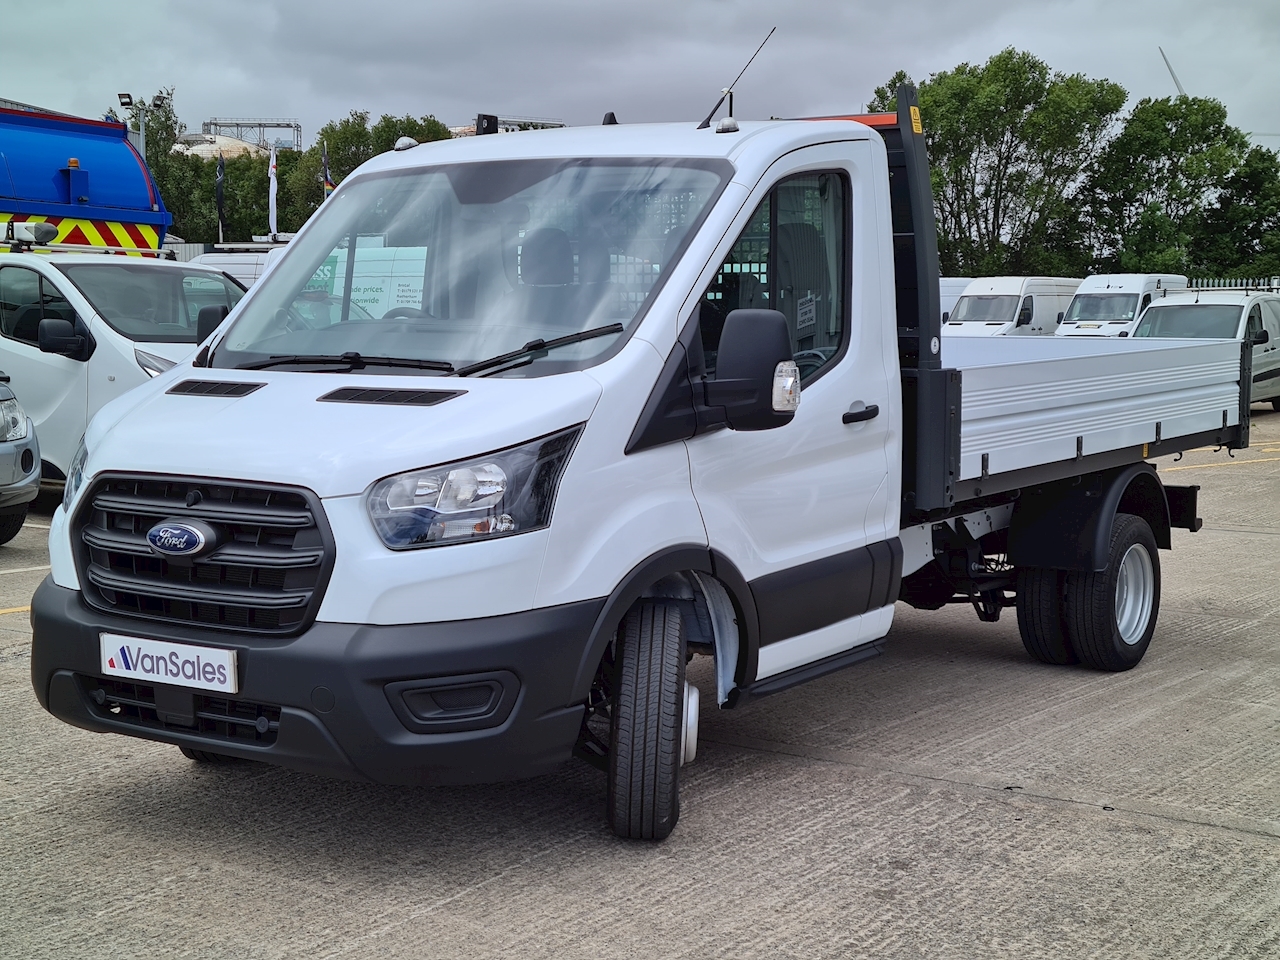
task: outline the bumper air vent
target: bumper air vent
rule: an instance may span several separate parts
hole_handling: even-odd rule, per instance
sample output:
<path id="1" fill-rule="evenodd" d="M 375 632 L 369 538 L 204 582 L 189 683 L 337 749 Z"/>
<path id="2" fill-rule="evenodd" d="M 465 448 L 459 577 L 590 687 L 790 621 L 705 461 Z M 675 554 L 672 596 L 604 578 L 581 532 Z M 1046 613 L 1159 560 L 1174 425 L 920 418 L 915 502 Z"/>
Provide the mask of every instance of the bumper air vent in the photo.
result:
<path id="1" fill-rule="evenodd" d="M 329 402 L 430 406 L 435 405 L 461 395 L 467 391 L 392 389 L 373 389 L 348 387 L 335 390 L 318 398 L 318 401 Z"/>
<path id="2" fill-rule="evenodd" d="M 263 387 L 265 383 L 254 383 L 226 381 L 185 380 L 168 389 L 167 394 L 188 395 L 237 398 L 245 396 Z"/>
<path id="3" fill-rule="evenodd" d="M 334 543 L 317 496 L 303 489 L 196 478 L 108 475 L 98 479 L 74 519 L 77 565 L 85 600 L 92 606 L 116 615 L 260 635 L 293 635 L 313 622 L 333 565 Z M 197 521 L 203 529 L 213 528 L 212 545 L 192 558 L 173 558 L 156 553 L 147 541 L 148 530 L 165 521 Z"/>
<path id="4" fill-rule="evenodd" d="M 211 740 L 268 746 L 276 742 L 281 713 L 279 706 L 225 698 L 197 691 L 189 691 L 190 715 L 179 723 L 164 719 L 156 705 L 156 686 L 106 678 L 78 676 L 79 683 L 92 704 L 93 711 L 101 718 L 140 727 L 194 735 Z M 188 696 L 188 691 L 167 688 L 173 692 Z"/>

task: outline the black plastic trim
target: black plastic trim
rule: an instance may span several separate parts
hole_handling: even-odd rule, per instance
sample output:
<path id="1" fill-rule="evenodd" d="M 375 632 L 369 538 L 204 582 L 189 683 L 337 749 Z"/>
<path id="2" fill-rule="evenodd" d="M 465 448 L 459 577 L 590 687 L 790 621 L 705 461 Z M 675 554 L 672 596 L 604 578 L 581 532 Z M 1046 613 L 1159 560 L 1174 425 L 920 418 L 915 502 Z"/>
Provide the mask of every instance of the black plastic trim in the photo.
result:
<path id="1" fill-rule="evenodd" d="M 900 541 L 897 537 L 782 570 L 753 580 L 749 584 L 758 612 L 761 646 L 798 636 L 893 603 L 897 598 L 901 576 L 903 553 Z"/>
<path id="2" fill-rule="evenodd" d="M 1164 485 L 1164 491 L 1169 513 L 1169 521 L 1172 527 L 1197 532 L 1203 527 L 1203 521 L 1198 515 L 1198 485 L 1182 486 Z"/>
<path id="3" fill-rule="evenodd" d="M 735 706 L 741 706 L 747 699 L 777 693 L 851 665 L 873 658 L 882 653 L 882 641 L 872 641 L 845 652 L 760 680 L 738 691 L 739 697 Z"/>
<path id="4" fill-rule="evenodd" d="M 496 727 L 505 722 L 516 702 L 520 688 L 520 680 L 509 669 L 487 672 L 417 680 L 394 681 L 385 685 L 385 691 L 392 708 L 406 728 L 417 733 L 447 733 Z M 440 692 L 457 688 L 486 686 L 496 693 L 482 709 L 472 711 L 444 712 L 437 716 L 425 717 L 416 714 L 406 699 L 410 694 Z"/>

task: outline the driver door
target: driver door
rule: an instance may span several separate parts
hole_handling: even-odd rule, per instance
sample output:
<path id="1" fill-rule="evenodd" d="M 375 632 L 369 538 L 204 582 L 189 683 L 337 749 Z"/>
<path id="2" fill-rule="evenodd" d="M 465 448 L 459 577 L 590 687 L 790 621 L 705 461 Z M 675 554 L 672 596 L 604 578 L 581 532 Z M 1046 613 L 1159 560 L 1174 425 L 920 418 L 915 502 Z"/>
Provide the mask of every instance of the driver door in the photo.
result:
<path id="1" fill-rule="evenodd" d="M 713 367 L 722 324 L 732 308 L 774 308 L 784 313 L 802 380 L 802 398 L 795 418 L 783 427 L 758 431 L 719 430 L 687 440 L 693 487 L 712 549 L 729 559 L 750 585 L 759 617 L 760 645 L 754 679 L 777 675 L 848 651 L 888 632 L 902 562 L 897 535 L 898 484 L 889 467 L 898 450 L 899 393 L 893 317 L 894 301 L 880 302 L 880 290 L 892 290 L 892 277 L 880 277 L 875 255 L 854 257 L 854 249 L 866 250 L 877 241 L 870 147 L 865 143 L 840 143 L 798 150 L 777 163 L 746 208 L 752 211 L 699 299 L 701 329 L 708 368 Z"/>

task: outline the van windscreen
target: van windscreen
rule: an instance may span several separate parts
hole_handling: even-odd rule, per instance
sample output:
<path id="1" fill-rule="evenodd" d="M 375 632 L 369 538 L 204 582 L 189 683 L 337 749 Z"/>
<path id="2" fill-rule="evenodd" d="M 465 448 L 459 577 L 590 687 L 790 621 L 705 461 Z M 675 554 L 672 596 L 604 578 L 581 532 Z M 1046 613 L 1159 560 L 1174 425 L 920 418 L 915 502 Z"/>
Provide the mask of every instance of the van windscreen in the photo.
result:
<path id="1" fill-rule="evenodd" d="M 1240 305 L 1222 304 L 1158 304 L 1147 309 L 1134 332 L 1134 337 L 1174 338 L 1185 339 L 1232 339 L 1236 337 L 1243 309 Z"/>
<path id="2" fill-rule="evenodd" d="M 557 160 L 481 161 L 359 178 L 335 193 L 255 289 L 213 357 L 214 366 L 308 366 L 275 361 L 282 356 L 334 357 L 350 353 L 385 359 L 368 372 L 422 373 L 410 363 L 387 364 L 387 359 L 421 362 L 435 372 L 457 369 L 540 340 L 546 341 L 617 324 L 623 329 L 526 358 L 511 373 L 526 376 L 583 368 L 614 352 L 634 326 L 733 170 L 726 161 L 680 160 Z"/>
<path id="3" fill-rule="evenodd" d="M 993 322 L 1009 322 L 1014 320 L 1019 301 L 1019 297 L 1012 295 L 967 295 L 959 298 L 949 318 L 950 322 L 978 321 Z"/>
<path id="4" fill-rule="evenodd" d="M 134 342 L 196 343 L 198 313 L 203 306 L 235 307 L 244 294 L 244 289 L 219 273 L 173 265 L 130 261 L 125 258 L 112 257 L 85 264 L 60 263 L 58 268 L 78 288 L 101 318 L 116 331 Z"/>
<path id="5" fill-rule="evenodd" d="M 1138 306 L 1138 296 L 1134 294 L 1121 294 L 1099 293 L 1097 294 L 1077 294 L 1073 299 L 1063 319 L 1063 323 L 1073 323 L 1079 321 L 1129 321 L 1133 319 Z"/>

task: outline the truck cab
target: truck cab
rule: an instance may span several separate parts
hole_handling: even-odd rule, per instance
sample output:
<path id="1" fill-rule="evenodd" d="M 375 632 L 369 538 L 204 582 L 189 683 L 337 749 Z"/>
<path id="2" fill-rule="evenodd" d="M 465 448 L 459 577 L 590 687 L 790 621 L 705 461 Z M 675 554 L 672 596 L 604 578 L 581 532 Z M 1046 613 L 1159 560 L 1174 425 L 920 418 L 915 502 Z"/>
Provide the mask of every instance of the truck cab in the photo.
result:
<path id="1" fill-rule="evenodd" d="M 1143 313 L 1153 302 L 1174 293 L 1186 290 L 1188 281 L 1183 275 L 1139 274 L 1115 274 L 1111 275 L 1092 275 L 1082 282 L 1056 329 L 1057 336 L 1128 336 Z"/>
<path id="2" fill-rule="evenodd" d="M 1077 279 L 1044 277 L 989 277 L 976 279 L 968 284 L 945 320 L 943 327 L 944 335 L 965 337 L 1010 335 L 1017 336 L 1050 336 L 1055 332 L 1058 315 L 1065 311 L 1081 281 Z"/>

